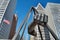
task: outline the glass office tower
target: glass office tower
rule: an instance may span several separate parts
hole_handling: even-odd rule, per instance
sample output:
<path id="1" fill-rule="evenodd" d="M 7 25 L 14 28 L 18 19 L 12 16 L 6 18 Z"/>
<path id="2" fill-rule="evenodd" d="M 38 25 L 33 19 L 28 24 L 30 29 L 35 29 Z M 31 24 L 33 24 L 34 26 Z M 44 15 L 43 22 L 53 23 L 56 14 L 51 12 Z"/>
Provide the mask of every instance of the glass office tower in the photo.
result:
<path id="1" fill-rule="evenodd" d="M 15 9 L 16 1 L 17 0 L 0 0 L 0 39 L 8 39 L 10 35 L 9 36 L 10 32 L 12 23 L 14 10 Z"/>

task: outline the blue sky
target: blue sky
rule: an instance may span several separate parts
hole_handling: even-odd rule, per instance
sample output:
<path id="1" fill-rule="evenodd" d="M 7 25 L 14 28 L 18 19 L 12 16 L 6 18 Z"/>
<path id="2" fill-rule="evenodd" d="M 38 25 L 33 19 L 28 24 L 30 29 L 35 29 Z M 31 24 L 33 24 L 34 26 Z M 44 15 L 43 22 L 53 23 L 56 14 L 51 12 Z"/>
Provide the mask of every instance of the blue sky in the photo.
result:
<path id="1" fill-rule="evenodd" d="M 16 30 L 18 29 L 22 21 L 27 13 L 31 7 L 32 6 L 37 6 L 38 3 L 41 3 L 44 8 L 48 2 L 59 3 L 60 3 L 60 0 L 17 0 L 16 9 L 14 10 L 18 13 L 16 13 L 18 17 L 18 21 L 17 25 Z M 26 31 L 27 31 L 27 30 L 26 29 Z"/>

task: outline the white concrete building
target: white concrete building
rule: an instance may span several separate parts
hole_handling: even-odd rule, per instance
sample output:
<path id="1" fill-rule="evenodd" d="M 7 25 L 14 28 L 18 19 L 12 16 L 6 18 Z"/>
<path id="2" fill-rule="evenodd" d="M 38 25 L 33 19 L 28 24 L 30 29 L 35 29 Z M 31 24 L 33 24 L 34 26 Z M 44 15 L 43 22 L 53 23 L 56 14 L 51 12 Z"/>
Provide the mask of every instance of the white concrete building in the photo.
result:
<path id="1" fill-rule="evenodd" d="M 46 27 L 44 27 L 40 26 L 40 29 L 42 33 L 43 40 L 55 40 L 51 34 Z M 43 8 L 43 7 L 40 3 L 36 6 L 38 7 L 35 7 L 39 13 L 46 14 L 47 15 L 47 13 L 46 13 L 47 11 L 45 10 L 49 8 L 45 7 L 47 8 Z M 31 40 L 41 40 L 41 39 L 37 26 L 38 26 L 37 24 L 35 29 L 37 33 L 37 37 L 32 36 L 31 34 L 30 39 Z M 52 23 L 50 25 L 51 19 L 49 19 L 48 20 L 49 24 L 48 22 L 49 26 L 51 26 Z M 54 30 L 57 30 L 55 28 L 56 27 L 51 27 L 53 29 L 54 28 Z M 49 18 L 50 13 L 48 16 Z M 50 18 L 51 18 L 51 17 L 50 16 Z M 49 21 L 50 20 L 50 22 Z"/>
<path id="2" fill-rule="evenodd" d="M 58 3 L 47 3 L 45 10 L 45 11 L 48 16 L 48 21 L 49 19 L 48 23 L 50 27 L 58 37 L 60 40 L 60 4 Z"/>

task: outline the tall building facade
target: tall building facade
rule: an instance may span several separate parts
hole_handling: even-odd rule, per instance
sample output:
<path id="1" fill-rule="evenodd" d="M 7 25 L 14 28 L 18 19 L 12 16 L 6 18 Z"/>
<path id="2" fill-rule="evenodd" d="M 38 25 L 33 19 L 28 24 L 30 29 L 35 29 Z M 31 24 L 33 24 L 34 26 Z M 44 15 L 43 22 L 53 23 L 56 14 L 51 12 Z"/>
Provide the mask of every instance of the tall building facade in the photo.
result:
<path id="1" fill-rule="evenodd" d="M 43 27 L 39 25 L 41 32 L 43 39 L 44 40 L 55 40 L 51 34 L 46 27 Z M 31 40 L 41 40 L 41 36 L 38 29 L 38 25 L 37 24 L 35 30 L 37 33 L 37 37 L 32 36 L 31 34 L 30 39 Z M 38 12 L 44 14 L 46 14 L 45 9 L 44 7 L 43 9 L 43 7 L 40 3 L 36 6 L 38 7 L 35 7 Z"/>
<path id="2" fill-rule="evenodd" d="M 48 3 L 45 9 L 46 14 L 50 17 L 48 18 L 49 20 L 48 25 L 49 23 L 50 28 L 52 29 L 59 39 L 60 40 L 60 4 L 58 3 Z"/>
<path id="3" fill-rule="evenodd" d="M 10 35 L 12 25 L 13 15 L 16 3 L 16 0 L 0 0 L 0 39 L 8 39 Z"/>

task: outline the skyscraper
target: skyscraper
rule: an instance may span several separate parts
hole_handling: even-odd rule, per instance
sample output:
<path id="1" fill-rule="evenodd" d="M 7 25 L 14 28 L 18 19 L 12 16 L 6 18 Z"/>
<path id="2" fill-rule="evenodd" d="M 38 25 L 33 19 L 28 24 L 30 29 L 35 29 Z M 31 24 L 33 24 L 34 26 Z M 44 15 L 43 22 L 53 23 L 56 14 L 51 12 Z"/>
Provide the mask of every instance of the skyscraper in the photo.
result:
<path id="1" fill-rule="evenodd" d="M 50 27 L 58 37 L 60 40 L 60 4 L 58 3 L 47 3 L 47 7 L 46 5 L 45 11 L 49 18 L 48 17 L 49 21 L 48 23 Z"/>
<path id="2" fill-rule="evenodd" d="M 16 13 L 15 15 L 14 13 L 12 22 L 9 35 L 9 39 L 12 39 L 16 32 L 16 31 L 17 19 L 18 19 Z M 18 38 L 18 37 L 17 36 L 17 38 Z"/>
<path id="3" fill-rule="evenodd" d="M 12 26 L 10 25 L 12 25 L 13 15 L 16 3 L 16 0 L 0 0 L 0 39 L 8 39 L 10 35 L 9 36 L 11 29 Z"/>
<path id="4" fill-rule="evenodd" d="M 39 25 L 40 29 L 43 39 L 44 40 L 54 40 L 53 36 L 51 34 L 46 27 L 43 27 Z M 37 33 L 37 37 L 35 37 L 31 35 L 30 40 L 41 40 L 41 36 L 38 29 L 38 25 L 37 24 L 35 30 Z M 44 7 L 43 9 L 43 7 L 40 3 L 36 6 L 38 7 L 35 7 L 38 12 L 44 14 L 46 14 L 45 9 Z M 49 17 L 49 16 L 48 15 L 48 17 Z M 48 20 L 48 22 L 49 22 L 49 21 Z"/>

